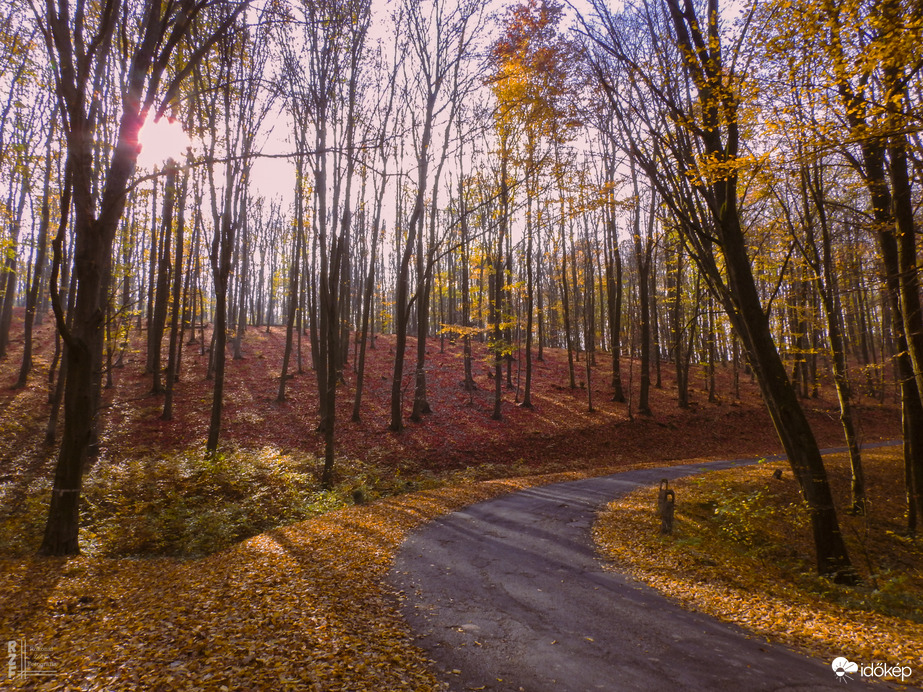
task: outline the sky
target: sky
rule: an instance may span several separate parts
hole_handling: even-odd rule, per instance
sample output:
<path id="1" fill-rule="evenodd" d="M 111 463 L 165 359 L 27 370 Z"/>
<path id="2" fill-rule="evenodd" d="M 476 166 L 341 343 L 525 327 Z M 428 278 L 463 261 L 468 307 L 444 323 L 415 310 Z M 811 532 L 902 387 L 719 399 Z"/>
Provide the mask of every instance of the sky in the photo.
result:
<path id="1" fill-rule="evenodd" d="M 164 117 L 155 123 L 149 118 L 142 127 L 139 133 L 139 141 L 141 148 L 137 163 L 138 167 L 149 171 L 156 167 L 161 167 L 171 157 L 178 160 L 184 155 L 187 147 L 191 146 L 192 142 L 179 123 Z"/>
<path id="2" fill-rule="evenodd" d="M 139 168 L 149 172 L 156 167 L 161 168 L 168 158 L 181 158 L 191 142 L 178 123 L 170 121 L 165 117 L 156 123 L 146 122 L 139 135 L 141 147 L 138 163 Z M 284 208 L 294 199 L 294 162 L 284 158 L 258 158 L 254 163 L 252 179 L 259 194 L 269 198 L 282 198 Z M 264 153 L 270 155 L 284 154 L 293 150 L 293 144 L 288 141 L 289 125 L 288 117 L 278 109 L 267 117 L 263 124 L 263 136 L 259 138 L 261 144 L 258 148 Z M 389 15 L 397 7 L 399 0 L 373 0 L 374 17 L 371 26 L 370 40 L 393 41 L 393 25 Z M 488 19 L 487 31 L 492 32 L 496 29 L 497 21 L 505 8 L 517 4 L 511 0 L 489 0 L 486 8 L 487 16 L 498 18 L 492 21 Z M 589 12 L 589 6 L 586 0 L 573 0 L 573 5 L 585 12 Z M 563 26 L 568 26 L 571 22 L 566 19 Z M 567 12 L 572 13 L 571 9 L 565 6 Z"/>

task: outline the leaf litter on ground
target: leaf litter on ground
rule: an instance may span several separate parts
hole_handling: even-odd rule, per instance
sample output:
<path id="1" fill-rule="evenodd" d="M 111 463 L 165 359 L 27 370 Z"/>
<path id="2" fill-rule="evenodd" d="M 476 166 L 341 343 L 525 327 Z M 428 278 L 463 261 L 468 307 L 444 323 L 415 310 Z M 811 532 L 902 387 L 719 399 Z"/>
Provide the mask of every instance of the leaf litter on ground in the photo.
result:
<path id="1" fill-rule="evenodd" d="M 23 639 L 47 652 L 53 676 L 25 678 L 14 683 L 13 688 L 44 690 L 316 690 L 326 692 L 366 690 L 445 690 L 399 614 L 399 600 L 384 583 L 395 553 L 408 531 L 459 507 L 530 486 L 585 477 L 587 473 L 569 472 L 538 477 L 488 481 L 408 493 L 370 503 L 342 508 L 293 525 L 268 531 L 201 560 L 78 557 L 67 559 L 0 559 L 0 631 L 10 639 Z"/>
<path id="2" fill-rule="evenodd" d="M 566 387 L 566 351 L 546 348 L 544 361 L 536 363 L 532 411 L 515 406 L 516 391 L 504 390 L 503 422 L 491 421 L 493 386 L 484 376 L 489 355 L 484 344 L 474 344 L 478 390 L 461 390 L 461 344 L 431 342 L 428 393 L 435 412 L 396 435 L 387 431 L 394 336 L 378 336 L 378 348 L 369 352 L 362 422 L 347 424 L 356 378 L 348 371 L 338 401 L 338 485 L 331 491 L 319 491 L 315 469 L 323 438 L 316 431 L 316 383 L 311 372 L 292 377 L 285 403 L 275 401 L 285 330 L 247 331 L 244 360 L 229 361 L 221 463 L 203 464 L 199 450 L 207 431 L 210 384 L 205 374 L 208 358 L 197 343 L 185 345 L 183 378 L 177 385 L 173 422 L 160 421 L 161 399 L 150 396 L 142 347 L 127 352 L 104 396 L 99 457 L 86 478 L 81 540 L 87 555 L 63 561 L 28 558 L 40 541 L 54 465 L 54 448 L 42 442 L 49 410 L 47 374 L 53 355 L 52 321 L 39 329 L 34 376 L 26 389 L 13 390 L 21 342 L 13 339 L 11 355 L 0 366 L 0 634 L 46 649 L 56 676 L 22 681 L 32 689 L 140 690 L 211 689 L 435 690 L 441 687 L 397 615 L 396 601 L 382 582 L 392 555 L 406 532 L 440 513 L 503 492 L 568 476 L 482 482 L 478 481 L 574 470 L 572 477 L 613 472 L 641 459 L 656 467 L 694 456 L 714 458 L 772 453 L 778 447 L 756 387 L 746 383 L 731 397 L 731 369 L 718 370 L 719 396 L 713 404 L 696 391 L 691 409 L 678 410 L 670 367 L 664 366 L 664 388 L 651 390 L 653 417 L 629 419 L 625 404 L 608 401 L 611 367 L 603 357 L 594 368 L 595 413 L 586 412 L 587 389 Z M 869 393 L 861 410 L 866 427 L 887 439 L 900 430 L 896 406 L 879 404 Z M 808 410 L 819 437 L 835 445 L 840 438 L 831 387 Z M 347 507 L 353 497 L 378 502 Z M 21 329 L 21 310 L 13 321 Z"/>
<path id="3" fill-rule="evenodd" d="M 900 446 L 863 452 L 869 510 L 863 516 L 849 515 L 849 457 L 841 454 L 825 458 L 849 552 L 863 582 L 857 587 L 838 586 L 814 573 L 809 518 L 794 479 L 784 463 L 761 464 L 681 479 L 671 483 L 676 495 L 674 533 L 662 537 L 656 511 L 658 488 L 642 488 L 610 503 L 598 517 L 593 532 L 598 549 L 614 569 L 625 572 L 684 606 L 742 626 L 757 636 L 789 645 L 828 662 L 843 654 L 853 661 L 910 666 L 919 682 L 923 658 L 923 544 L 906 535 L 903 499 L 894 489 L 904 471 Z M 775 469 L 782 469 L 782 479 L 772 477 Z"/>

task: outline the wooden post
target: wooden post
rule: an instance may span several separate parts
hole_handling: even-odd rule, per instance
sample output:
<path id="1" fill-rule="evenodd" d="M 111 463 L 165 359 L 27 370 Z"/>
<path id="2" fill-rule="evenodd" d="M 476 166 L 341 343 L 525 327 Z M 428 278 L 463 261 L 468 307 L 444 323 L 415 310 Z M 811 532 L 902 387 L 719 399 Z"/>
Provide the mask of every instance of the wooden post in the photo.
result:
<path id="1" fill-rule="evenodd" d="M 667 479 L 662 479 L 660 485 L 658 497 L 658 514 L 661 519 L 661 535 L 672 534 L 675 503 L 675 492 L 669 488 L 669 484 Z"/>

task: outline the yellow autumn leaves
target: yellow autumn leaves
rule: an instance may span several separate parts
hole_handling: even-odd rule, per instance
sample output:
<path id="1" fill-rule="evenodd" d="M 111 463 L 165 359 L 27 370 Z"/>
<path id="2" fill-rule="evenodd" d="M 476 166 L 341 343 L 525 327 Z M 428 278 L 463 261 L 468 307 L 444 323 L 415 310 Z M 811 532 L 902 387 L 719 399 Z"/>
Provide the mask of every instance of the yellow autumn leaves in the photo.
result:
<path id="1" fill-rule="evenodd" d="M 656 489 L 643 489 L 612 503 L 600 516 L 593 533 L 599 549 L 620 568 L 687 607 L 739 624 L 759 635 L 794 646 L 825 659 L 845 651 L 855 660 L 884 660 L 923 670 L 923 580 L 920 568 L 923 556 L 919 543 L 902 536 L 902 497 L 890 498 L 889 477 L 903 472 L 899 448 L 864 453 L 871 509 L 868 517 L 841 516 L 845 537 L 853 553 L 862 556 L 863 585 L 853 588 L 841 587 L 816 577 L 811 566 L 808 522 L 791 523 L 801 510 L 797 487 L 784 464 L 764 465 L 714 473 L 676 482 L 676 521 L 673 536 L 660 537 L 655 513 Z M 825 460 L 836 495 L 848 502 L 848 458 L 841 454 Z M 782 479 L 771 478 L 776 467 L 784 469 Z"/>
<path id="2" fill-rule="evenodd" d="M 570 479 L 577 474 L 560 474 L 539 479 L 487 482 L 408 494 L 371 504 L 344 508 L 291 526 L 267 532 L 207 558 L 197 561 L 78 558 L 63 560 L 0 560 L 0 631 L 6 639 L 21 639 L 49 649 L 56 675 L 18 680 L 14 686 L 35 690 L 212 690 L 425 691 L 442 689 L 397 612 L 397 600 L 384 583 L 395 551 L 408 531 L 437 516 L 461 506 L 538 483 Z"/>

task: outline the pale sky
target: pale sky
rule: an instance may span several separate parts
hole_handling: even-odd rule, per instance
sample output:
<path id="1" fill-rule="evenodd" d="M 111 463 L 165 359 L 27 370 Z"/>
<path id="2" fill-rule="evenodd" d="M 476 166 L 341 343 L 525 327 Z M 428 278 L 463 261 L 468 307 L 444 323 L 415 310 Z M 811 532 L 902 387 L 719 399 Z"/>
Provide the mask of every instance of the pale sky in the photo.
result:
<path id="1" fill-rule="evenodd" d="M 155 166 L 161 167 L 168 158 L 181 159 L 191 142 L 178 123 L 170 123 L 165 116 L 157 123 L 147 122 L 138 136 L 142 147 L 138 162 L 138 167 L 151 172 Z M 287 208 L 294 196 L 294 162 L 284 158 L 258 158 L 254 163 L 252 180 L 259 193 L 268 198 L 281 197 L 283 201 L 283 208 Z M 271 155 L 283 154 L 293 151 L 295 145 L 287 140 L 290 127 L 287 115 L 281 112 L 281 104 L 274 113 L 270 113 L 263 125 L 264 136 L 258 138 L 258 150 Z M 373 17 L 369 39 L 391 42 L 394 31 L 390 15 L 400 0 L 373 0 Z M 500 15 L 505 7 L 515 4 L 514 0 L 489 0 L 487 7 L 488 17 Z M 574 5 L 589 12 L 586 0 L 575 0 Z M 487 26 L 487 31 L 492 32 L 496 24 Z M 565 5 L 565 10 L 572 15 L 572 10 Z M 571 23 L 565 18 L 564 27 Z"/>

